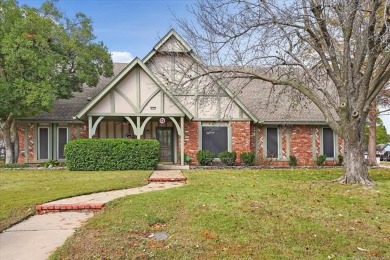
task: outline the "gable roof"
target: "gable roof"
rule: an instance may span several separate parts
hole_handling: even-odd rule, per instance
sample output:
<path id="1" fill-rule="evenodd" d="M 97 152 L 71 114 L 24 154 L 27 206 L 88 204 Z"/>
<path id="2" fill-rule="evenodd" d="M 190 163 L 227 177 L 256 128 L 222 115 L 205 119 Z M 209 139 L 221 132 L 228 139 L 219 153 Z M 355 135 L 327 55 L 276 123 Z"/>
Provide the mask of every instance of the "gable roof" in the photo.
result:
<path id="1" fill-rule="evenodd" d="M 291 107 L 291 97 L 288 92 L 283 92 L 281 86 L 273 86 L 266 82 L 260 80 L 251 82 L 241 89 L 239 84 L 235 84 L 234 81 L 228 82 L 215 75 L 211 75 L 220 88 L 256 123 L 271 124 L 318 124 L 325 125 L 326 121 L 321 112 L 314 103 L 308 100 Z M 96 87 L 89 87 L 84 84 L 82 92 L 76 92 L 72 98 L 68 99 L 59 99 L 54 102 L 54 106 L 51 112 L 43 112 L 39 116 L 20 120 L 37 121 L 50 121 L 54 122 L 65 121 L 75 121 L 75 118 L 84 119 L 88 111 L 103 97 L 135 66 L 140 66 L 153 80 L 162 90 L 180 109 L 190 120 L 194 117 L 161 82 L 149 69 L 145 64 L 149 60 L 163 48 L 166 42 L 173 39 L 180 45 L 180 49 L 192 58 L 200 65 L 207 70 L 207 67 L 197 56 L 183 38 L 174 30 L 170 30 L 154 47 L 142 60 L 136 58 L 130 64 L 118 63 L 114 63 L 114 76 L 109 78 L 101 77 Z"/>
<path id="2" fill-rule="evenodd" d="M 84 119 L 89 111 L 103 99 L 125 76 L 137 66 L 140 66 L 146 73 L 156 84 L 175 104 L 183 113 L 185 115 L 190 119 L 192 119 L 193 115 L 171 94 L 160 81 L 145 65 L 139 58 L 136 58 L 131 62 L 103 89 L 98 94 L 95 98 L 84 107 L 77 113 L 76 118 L 80 119 Z"/>
<path id="3" fill-rule="evenodd" d="M 199 62 L 201 62 L 201 60 L 195 55 L 194 54 L 192 49 L 184 39 L 173 29 L 171 29 L 166 35 L 159 40 L 159 41 L 152 49 L 142 60 L 145 64 L 157 53 L 159 52 L 161 47 L 170 39 L 175 39 L 180 44 L 182 48 L 181 52 L 185 52 L 186 53 L 191 54 L 191 56 Z"/>
<path id="4" fill-rule="evenodd" d="M 84 84 L 81 92 L 74 92 L 72 97 L 68 99 L 59 99 L 55 101 L 52 110 L 49 112 L 42 112 L 39 116 L 22 119 L 19 119 L 33 122 L 52 121 L 56 122 L 61 121 L 74 121 L 74 117 L 101 91 L 106 87 L 109 82 L 117 76 L 128 64 L 126 63 L 114 63 L 113 71 L 114 75 L 108 78 L 101 76 L 99 81 L 96 87 L 90 87 Z"/>
<path id="5" fill-rule="evenodd" d="M 181 45 L 182 49 L 181 53 L 185 53 L 193 59 L 203 68 L 207 71 L 207 67 L 199 57 L 195 54 L 193 50 L 185 40 L 173 29 L 171 29 L 153 48 L 143 59 L 142 61 L 146 64 L 153 56 L 157 54 L 167 41 L 171 39 L 175 40 Z M 256 123 L 260 121 L 256 116 L 256 115 L 251 112 L 240 99 L 237 95 L 235 95 L 223 82 L 219 80 L 211 74 L 208 76 L 217 84 L 219 88 L 225 92 L 228 97 L 234 102 L 247 114 L 250 119 Z"/>
<path id="6" fill-rule="evenodd" d="M 299 102 L 292 102 L 293 98 L 290 88 L 282 86 L 273 86 L 269 83 L 259 80 L 255 80 L 250 82 L 243 87 L 242 84 L 235 84 L 233 81 L 228 84 L 233 93 L 238 96 L 247 107 L 260 119 L 259 123 L 268 124 L 310 124 L 325 125 L 326 121 L 322 113 L 314 103 L 302 95 L 301 94 Z"/>

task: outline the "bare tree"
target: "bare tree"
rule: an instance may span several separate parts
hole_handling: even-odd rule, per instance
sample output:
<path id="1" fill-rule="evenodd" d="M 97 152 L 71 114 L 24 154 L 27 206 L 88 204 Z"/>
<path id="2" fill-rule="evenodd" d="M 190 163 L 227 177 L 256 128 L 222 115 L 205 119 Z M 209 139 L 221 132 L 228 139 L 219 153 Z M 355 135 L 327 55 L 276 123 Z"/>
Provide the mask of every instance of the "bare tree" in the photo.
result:
<path id="1" fill-rule="evenodd" d="M 358 183 L 371 186 L 373 182 L 368 173 L 363 154 L 365 148 L 364 131 L 370 105 L 390 79 L 390 0 L 315 0 L 285 1 L 201 0 L 190 10 L 194 15 L 196 21 L 179 20 L 180 25 L 190 43 L 196 48 L 198 53 L 207 64 L 219 67 L 209 73 L 224 74 L 252 80 L 266 81 L 275 86 L 286 86 L 303 94 L 320 109 L 329 125 L 344 141 L 344 174 L 338 181 L 342 183 Z"/>

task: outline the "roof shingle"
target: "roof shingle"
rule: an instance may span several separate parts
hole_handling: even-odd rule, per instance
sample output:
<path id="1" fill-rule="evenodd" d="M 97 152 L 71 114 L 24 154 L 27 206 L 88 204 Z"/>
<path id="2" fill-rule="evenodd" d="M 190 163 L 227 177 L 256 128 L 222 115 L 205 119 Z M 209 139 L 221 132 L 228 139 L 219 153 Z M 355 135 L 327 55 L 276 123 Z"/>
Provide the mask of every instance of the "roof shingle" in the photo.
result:
<path id="1" fill-rule="evenodd" d="M 53 108 L 50 112 L 44 112 L 37 116 L 36 117 L 28 118 L 28 121 L 55 121 L 53 122 L 62 121 L 74 121 L 73 117 L 75 117 L 80 110 L 101 91 L 108 85 L 110 81 L 124 69 L 128 65 L 125 63 L 114 63 L 113 76 L 109 78 L 101 77 L 100 81 L 96 87 L 90 87 L 84 84 L 82 92 L 75 92 L 73 97 L 68 99 L 59 99 L 55 101 Z"/>

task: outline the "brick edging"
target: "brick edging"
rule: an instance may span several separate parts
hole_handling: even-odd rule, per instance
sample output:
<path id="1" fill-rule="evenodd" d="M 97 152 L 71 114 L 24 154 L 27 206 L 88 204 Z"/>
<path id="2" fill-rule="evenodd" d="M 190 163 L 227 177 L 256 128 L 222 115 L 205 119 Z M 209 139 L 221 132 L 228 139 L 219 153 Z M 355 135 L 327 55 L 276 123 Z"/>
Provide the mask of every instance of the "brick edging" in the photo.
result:
<path id="1" fill-rule="evenodd" d="M 184 182 L 188 179 L 185 177 L 178 177 L 176 178 L 149 178 L 148 181 L 151 182 Z"/>
<path id="2" fill-rule="evenodd" d="M 104 207 L 104 203 L 93 203 L 79 204 L 75 203 L 77 204 L 46 204 L 38 205 L 35 207 L 39 215 L 40 214 L 41 214 L 49 212 L 68 211 L 89 210 L 100 210 Z"/>

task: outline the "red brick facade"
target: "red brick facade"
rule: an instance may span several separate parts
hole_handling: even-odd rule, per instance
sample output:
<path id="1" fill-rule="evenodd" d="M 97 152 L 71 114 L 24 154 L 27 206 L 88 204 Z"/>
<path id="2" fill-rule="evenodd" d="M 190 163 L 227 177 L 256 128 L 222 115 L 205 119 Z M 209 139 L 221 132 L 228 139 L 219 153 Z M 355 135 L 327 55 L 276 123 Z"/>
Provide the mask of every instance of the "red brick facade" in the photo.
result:
<path id="1" fill-rule="evenodd" d="M 289 156 L 295 156 L 297 159 L 298 166 L 312 166 L 316 165 L 316 158 L 321 154 L 321 132 L 322 126 L 312 126 L 296 125 L 294 126 L 278 127 L 279 131 L 280 152 L 281 158 L 266 158 L 264 152 L 265 148 L 264 131 L 266 130 L 266 126 L 259 126 L 257 130 L 257 139 L 258 143 L 257 160 L 257 165 L 284 166 L 289 166 Z M 343 154 L 343 142 L 340 137 L 336 142 L 336 154 Z M 325 161 L 325 165 L 332 165 L 336 164 L 338 158 L 333 158 L 335 159 Z"/>
<path id="2" fill-rule="evenodd" d="M 190 156 L 191 158 L 190 165 L 197 165 L 196 155 L 199 149 L 198 150 L 199 144 L 198 145 L 199 135 L 199 125 L 198 127 L 199 122 L 187 121 L 186 121 L 184 125 L 184 136 L 185 134 L 184 141 L 184 152 L 185 154 Z"/>
<path id="3" fill-rule="evenodd" d="M 21 124 L 23 125 L 18 125 L 19 139 L 19 147 L 20 155 L 19 153 L 18 163 L 26 163 L 33 162 L 34 160 L 34 138 L 33 140 L 34 132 L 34 128 L 33 124 Z M 26 138 L 27 140 L 27 146 L 25 146 L 25 144 Z M 26 137 L 26 127 L 27 129 L 27 138 Z"/>
<path id="4" fill-rule="evenodd" d="M 298 162 L 298 166 L 310 166 L 315 165 L 315 159 L 321 154 L 321 140 L 322 126 L 307 126 L 301 125 L 278 127 L 279 153 L 279 158 L 266 158 L 265 153 L 266 140 L 264 135 L 266 130 L 266 126 L 255 125 L 249 121 L 235 121 L 230 122 L 231 132 L 231 141 L 232 151 L 237 152 L 237 158 L 236 163 L 240 165 L 240 153 L 245 152 L 252 151 L 256 153 L 256 165 L 284 166 L 288 166 L 289 160 L 289 156 L 292 155 L 296 157 Z M 20 152 L 19 163 L 37 163 L 34 146 L 36 131 L 35 127 L 39 125 L 35 124 L 23 123 L 18 126 L 19 130 L 19 142 Z M 184 125 L 184 153 L 191 157 L 190 165 L 197 165 L 196 155 L 200 148 L 199 139 L 199 126 L 200 122 L 196 121 L 187 121 Z M 81 138 L 88 138 L 88 127 L 86 123 L 84 124 L 68 124 L 70 140 Z M 336 142 L 336 156 L 343 153 L 343 142 L 340 137 Z M 337 158 L 326 161 L 325 165 L 333 165 L 337 162 Z M 179 159 L 180 153 L 179 138 L 177 138 L 177 145 L 176 149 Z M 24 145 L 27 139 L 28 144 Z"/>
<path id="5" fill-rule="evenodd" d="M 34 154 L 35 149 L 36 131 L 35 127 L 39 124 L 23 123 L 18 124 L 19 141 L 19 145 L 20 155 L 19 153 L 18 163 L 34 163 L 32 164 L 39 163 L 36 159 L 37 155 Z M 70 132 L 70 140 L 81 138 L 88 138 L 88 127 L 86 123 L 84 124 L 76 124 L 66 125 Z M 28 135 L 26 139 L 26 129 L 27 127 L 27 133 Z M 25 144 L 26 140 L 28 141 L 27 147 Z M 46 127 L 48 124 L 45 124 Z"/>
<path id="6" fill-rule="evenodd" d="M 290 128 L 291 132 L 290 143 L 290 154 L 297 158 L 298 165 L 313 165 L 313 139 L 312 137 L 313 127 L 309 126 L 295 126 Z"/>
<path id="7" fill-rule="evenodd" d="M 236 122 L 231 122 L 232 142 L 232 151 L 236 152 L 237 154 L 237 158 L 236 163 L 240 163 L 240 154 L 243 152 L 247 152 L 251 151 L 251 126 L 250 121 L 234 121 Z"/>

